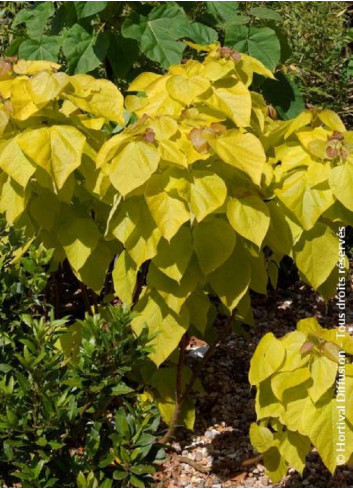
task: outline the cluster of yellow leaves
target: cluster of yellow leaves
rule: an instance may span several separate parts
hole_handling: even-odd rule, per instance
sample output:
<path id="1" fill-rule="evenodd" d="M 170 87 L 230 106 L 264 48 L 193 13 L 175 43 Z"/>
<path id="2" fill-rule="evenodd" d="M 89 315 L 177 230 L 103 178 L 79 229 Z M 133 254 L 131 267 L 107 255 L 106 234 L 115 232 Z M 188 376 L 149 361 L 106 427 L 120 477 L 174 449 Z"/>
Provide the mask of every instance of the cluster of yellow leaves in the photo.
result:
<path id="1" fill-rule="evenodd" d="M 236 307 L 238 318 L 252 322 L 249 289 L 266 294 L 268 279 L 275 285 L 279 263 L 285 254 L 293 257 L 304 279 L 327 298 L 335 292 L 338 245 L 335 227 L 339 222 L 352 223 L 353 209 L 350 188 L 352 160 L 352 137 L 335 114 L 329 111 L 307 111 L 292 121 L 273 121 L 261 95 L 250 90 L 254 75 L 273 77 L 272 73 L 255 59 L 215 44 L 206 47 L 190 46 L 206 53 L 201 61 L 192 60 L 171 67 L 165 74 L 143 73 L 134 80 L 125 99 L 111 82 L 86 75 L 67 76 L 54 63 L 38 61 L 19 61 L 0 77 L 0 212 L 5 212 L 9 223 L 26 226 L 29 233 L 54 250 L 57 262 L 67 258 L 78 278 L 98 292 L 102 287 L 108 267 L 117 253 L 113 276 L 116 295 L 131 304 L 139 268 L 149 261 L 147 282 L 136 308 L 139 313 L 132 325 L 138 332 L 146 321 L 155 335 L 152 358 L 158 366 L 172 354 L 186 330 L 207 339 L 216 312 L 209 295 L 217 295 L 227 312 Z M 124 128 L 125 107 L 135 121 Z"/>
<path id="2" fill-rule="evenodd" d="M 313 317 L 299 321 L 296 330 L 277 340 L 272 333 L 266 334 L 261 340 L 252 358 L 249 376 L 250 383 L 257 387 L 256 402 L 256 410 L 258 422 L 251 425 L 250 434 L 251 441 L 256 450 L 264 454 L 264 461 L 269 477 L 275 482 L 281 480 L 290 465 L 301 474 L 305 466 L 305 458 L 314 445 L 328 469 L 333 473 L 337 465 L 348 463 L 353 457 L 353 364 L 347 362 L 353 355 L 353 338 L 347 333 L 343 333 L 338 330 L 322 328 Z"/>

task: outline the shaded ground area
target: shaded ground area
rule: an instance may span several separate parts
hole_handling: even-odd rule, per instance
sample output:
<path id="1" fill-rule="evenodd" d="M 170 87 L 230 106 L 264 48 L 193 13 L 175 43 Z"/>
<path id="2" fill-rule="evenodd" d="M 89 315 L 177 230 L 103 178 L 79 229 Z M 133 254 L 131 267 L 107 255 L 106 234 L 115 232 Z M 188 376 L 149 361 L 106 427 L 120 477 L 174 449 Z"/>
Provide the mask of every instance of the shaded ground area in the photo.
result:
<path id="1" fill-rule="evenodd" d="M 234 334 L 218 347 L 215 355 L 203 372 L 202 380 L 206 393 L 198 395 L 195 431 L 192 433 L 180 430 L 173 445 L 174 449 L 164 467 L 164 471 L 157 474 L 157 484 L 162 487 L 349 487 L 353 487 L 353 468 L 344 467 L 337 470 L 335 476 L 331 476 L 314 451 L 308 456 L 306 468 L 302 477 L 292 468 L 281 484 L 272 484 L 264 473 L 264 467 L 259 463 L 245 469 L 236 467 L 238 461 L 256 456 L 250 444 L 248 434 L 250 423 L 255 420 L 254 397 L 247 380 L 250 359 L 257 344 L 265 333 L 271 331 L 279 337 L 294 329 L 297 321 L 306 317 L 315 316 L 323 326 L 331 327 L 335 324 L 336 310 L 334 299 L 327 305 L 309 288 L 298 282 L 286 290 L 274 292 L 266 298 L 258 296 L 253 300 L 256 328 L 249 329 L 249 341 Z M 353 324 L 353 295 L 351 282 L 347 298 L 346 311 L 347 325 Z M 210 472 L 204 473 L 181 461 L 181 457 L 188 457 L 204 467 L 211 468 Z"/>

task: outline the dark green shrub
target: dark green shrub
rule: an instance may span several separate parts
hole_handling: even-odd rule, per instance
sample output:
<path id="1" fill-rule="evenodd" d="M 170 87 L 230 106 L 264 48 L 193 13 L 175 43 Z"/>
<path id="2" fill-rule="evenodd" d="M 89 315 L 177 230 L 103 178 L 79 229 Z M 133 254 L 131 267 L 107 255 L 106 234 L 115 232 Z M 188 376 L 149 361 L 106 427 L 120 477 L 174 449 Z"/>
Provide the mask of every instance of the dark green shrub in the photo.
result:
<path id="1" fill-rule="evenodd" d="M 41 245 L 31 245 L 31 241 L 26 238 L 21 230 L 6 226 L 4 218 L 0 218 L 0 333 L 6 334 L 19 324 L 19 315 L 29 311 L 33 314 L 38 313 L 43 313 L 45 309 L 43 291 L 47 283 L 49 276 L 49 263 L 53 252 L 47 250 Z"/>
<path id="2" fill-rule="evenodd" d="M 124 486 L 143 487 L 148 484 L 150 476 L 154 471 L 154 464 L 161 453 L 155 443 L 155 433 L 159 424 L 158 412 L 153 405 L 144 405 L 139 399 L 139 385 L 134 379 L 133 371 L 146 356 L 150 350 L 145 346 L 148 340 L 145 332 L 139 337 L 134 336 L 129 326 L 130 314 L 123 308 L 110 309 L 105 313 L 109 321 L 97 315 L 66 328 L 66 319 L 58 320 L 31 319 L 28 315 L 22 316 L 22 326 L 11 345 L 13 354 L 8 356 L 6 347 L 0 350 L 1 373 L 0 378 L 0 438 L 1 442 L 0 471 L 3 482 L 10 486 L 19 481 L 26 487 L 101 487 Z"/>

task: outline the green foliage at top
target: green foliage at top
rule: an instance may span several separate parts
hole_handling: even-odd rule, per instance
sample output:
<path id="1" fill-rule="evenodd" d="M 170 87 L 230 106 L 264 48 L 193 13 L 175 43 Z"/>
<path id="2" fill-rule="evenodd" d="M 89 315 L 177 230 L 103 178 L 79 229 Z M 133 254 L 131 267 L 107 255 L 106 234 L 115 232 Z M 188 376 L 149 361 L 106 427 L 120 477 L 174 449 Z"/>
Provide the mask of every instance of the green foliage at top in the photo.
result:
<path id="1" fill-rule="evenodd" d="M 129 326 L 131 319 L 130 315 L 124 308 L 109 308 L 105 313 L 106 318 L 98 315 L 67 327 L 66 320 L 32 320 L 29 315 L 21 315 L 22 325 L 2 346 L 0 352 L 0 403 L 1 477 L 4 484 L 11 486 L 15 482 L 32 487 L 111 487 L 118 485 L 124 487 L 143 487 L 150 482 L 150 475 L 155 471 L 154 464 L 163 454 L 155 443 L 159 419 L 156 408 L 140 401 L 138 392 L 140 388 L 134 373 L 148 353 L 146 332 L 136 339 Z"/>
<path id="2" fill-rule="evenodd" d="M 139 73 L 146 70 L 161 71 L 193 55 L 183 41 L 188 40 L 201 44 L 207 44 L 218 40 L 224 45 L 255 57 L 272 70 L 285 61 L 289 54 L 289 48 L 283 37 L 282 28 L 283 18 L 273 9 L 262 6 L 248 8 L 245 2 L 153 2 L 91 2 L 44 2 L 36 4 L 24 3 L 24 8 L 18 9 L 15 17 L 11 12 L 4 15 L 12 32 L 12 42 L 6 53 L 12 56 L 17 54 L 24 59 L 48 60 L 61 62 L 69 74 L 92 72 L 116 81 L 124 88 Z M 281 108 L 280 117 L 287 118 L 297 115 L 304 108 L 301 96 L 292 80 L 283 74 L 273 86 L 269 80 L 264 91 L 269 103 Z M 274 99 L 272 95 L 273 90 L 283 95 Z"/>
<path id="3" fill-rule="evenodd" d="M 337 465 L 350 464 L 353 457 L 353 410 L 352 406 L 353 394 L 353 338 L 348 334 L 335 329 L 325 329 L 312 317 L 298 322 L 297 329 L 277 340 L 272 333 L 267 333 L 261 340 L 251 361 L 249 376 L 250 384 L 256 385 L 257 391 L 255 404 L 258 422 L 251 425 L 250 438 L 253 445 L 258 452 L 262 453 L 268 476 L 275 482 L 280 481 L 291 465 L 301 474 L 305 466 L 305 458 L 314 445 L 327 468 L 333 473 Z"/>

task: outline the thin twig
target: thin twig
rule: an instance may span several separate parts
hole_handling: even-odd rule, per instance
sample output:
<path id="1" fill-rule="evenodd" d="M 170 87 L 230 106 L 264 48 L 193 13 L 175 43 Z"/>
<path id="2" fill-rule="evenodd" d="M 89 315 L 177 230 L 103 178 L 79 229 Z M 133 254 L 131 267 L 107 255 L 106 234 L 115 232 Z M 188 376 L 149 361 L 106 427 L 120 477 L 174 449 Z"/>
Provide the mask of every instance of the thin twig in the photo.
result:
<path id="1" fill-rule="evenodd" d="M 238 462 L 234 461 L 223 461 L 221 466 L 217 464 L 217 472 L 220 468 L 224 468 L 229 470 L 230 466 L 232 471 L 238 468 L 243 468 L 252 466 L 258 463 L 263 459 L 263 454 L 258 455 Z M 193 460 L 188 457 L 180 456 L 178 454 L 177 458 L 181 463 L 185 463 L 191 466 L 196 470 L 202 473 L 209 473 L 213 471 L 213 467 L 206 467 L 199 464 Z M 228 478 L 231 478 L 232 476 L 228 474 Z"/>

